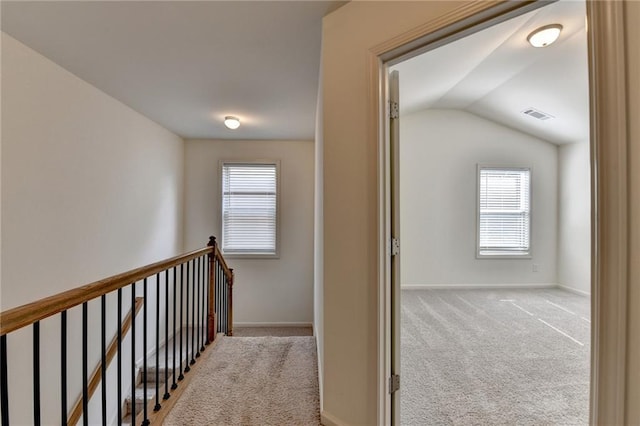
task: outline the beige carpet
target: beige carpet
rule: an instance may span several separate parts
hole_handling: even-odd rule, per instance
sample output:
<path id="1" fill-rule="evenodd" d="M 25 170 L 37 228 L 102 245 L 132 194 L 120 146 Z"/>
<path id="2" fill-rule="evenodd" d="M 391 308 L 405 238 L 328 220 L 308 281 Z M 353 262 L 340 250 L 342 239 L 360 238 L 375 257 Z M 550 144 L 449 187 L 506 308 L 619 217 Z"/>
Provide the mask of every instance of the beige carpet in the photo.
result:
<path id="1" fill-rule="evenodd" d="M 284 337 L 293 336 L 313 336 L 313 331 L 312 327 L 235 327 L 233 330 L 233 337 L 251 337 L 274 336 Z"/>
<path id="2" fill-rule="evenodd" d="M 319 425 L 319 398 L 315 341 L 313 337 L 223 337 L 214 347 L 195 377 L 164 421 L 164 425 L 203 425 L 222 426 L 243 425 Z"/>
<path id="3" fill-rule="evenodd" d="M 402 292 L 401 403 L 401 425 L 406 426 L 439 425 L 474 425 L 583 426 L 588 424 L 590 355 L 590 341 L 589 298 L 557 289 L 506 289 L 502 290 L 431 290 Z"/>

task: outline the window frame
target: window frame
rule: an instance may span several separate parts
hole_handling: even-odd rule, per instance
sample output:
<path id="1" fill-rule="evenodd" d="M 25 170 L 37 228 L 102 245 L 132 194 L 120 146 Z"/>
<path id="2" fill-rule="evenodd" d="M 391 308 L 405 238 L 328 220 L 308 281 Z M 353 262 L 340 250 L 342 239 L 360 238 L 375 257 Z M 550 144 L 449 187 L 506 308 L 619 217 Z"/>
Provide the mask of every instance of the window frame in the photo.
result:
<path id="1" fill-rule="evenodd" d="M 225 257 L 231 259 L 235 258 L 240 259 L 280 259 L 280 213 L 281 205 L 280 160 L 268 159 L 221 159 L 219 162 L 219 170 L 218 174 L 219 182 L 218 186 L 219 196 L 219 206 L 220 218 L 219 222 L 220 228 L 220 250 Z M 276 172 L 276 219 L 275 224 L 276 228 L 275 235 L 275 251 L 271 253 L 251 252 L 242 253 L 224 250 L 225 239 L 224 230 L 224 191 L 223 170 L 225 165 L 271 165 L 275 166 Z"/>
<path id="2" fill-rule="evenodd" d="M 532 259 L 533 247 L 532 229 L 533 217 L 533 202 L 532 198 L 533 176 L 533 169 L 529 166 L 515 166 L 511 165 L 507 166 L 488 164 L 477 164 L 476 179 L 477 177 L 476 194 L 476 258 L 484 260 L 491 259 Z M 481 183 L 481 170 L 487 169 L 513 171 L 529 171 L 529 219 L 528 223 L 529 233 L 529 244 L 527 253 L 517 254 L 506 252 L 499 252 L 495 254 L 487 254 L 481 252 L 480 241 L 480 205 Z"/>

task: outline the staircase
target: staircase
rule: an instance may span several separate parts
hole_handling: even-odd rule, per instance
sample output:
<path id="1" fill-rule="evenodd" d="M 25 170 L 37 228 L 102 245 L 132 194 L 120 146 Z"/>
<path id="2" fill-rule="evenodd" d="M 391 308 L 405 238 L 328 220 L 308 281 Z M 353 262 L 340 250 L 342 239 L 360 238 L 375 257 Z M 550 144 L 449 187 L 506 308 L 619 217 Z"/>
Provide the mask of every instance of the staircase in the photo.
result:
<path id="1" fill-rule="evenodd" d="M 0 424 L 40 424 L 43 418 L 54 423 L 52 416 L 60 416 L 58 423 L 74 425 L 86 414 L 92 423 L 106 423 L 110 417 L 107 394 L 117 395 L 117 400 L 128 400 L 118 408 L 117 422 L 147 424 L 154 421 L 159 424 L 196 373 L 200 363 L 195 363 L 206 342 L 213 342 L 217 334 L 232 335 L 233 313 L 232 302 L 233 270 L 229 268 L 218 247 L 215 238 L 211 236 L 208 246 L 109 277 L 44 298 L 0 313 Z M 24 343 L 8 336 L 17 331 L 32 333 L 31 368 L 22 365 L 23 351 L 13 351 L 10 347 Z M 8 372 L 17 368 L 33 379 L 32 390 L 9 386 Z M 41 351 L 41 320 L 54 321 L 42 331 L 47 340 L 59 339 L 59 357 L 49 356 L 51 348 Z M 70 370 L 81 366 L 82 390 L 77 398 L 69 399 Z M 107 385 L 108 370 L 111 360 L 117 360 L 117 386 Z M 168 343 L 141 363 L 135 363 L 135 355 L 151 352 L 163 338 Z M 27 421 L 24 413 L 10 408 L 28 403 L 31 398 L 33 421 Z M 114 337 L 107 335 L 108 318 L 120 318 Z M 96 366 L 90 365 L 88 352 L 95 347 L 100 348 L 100 358 Z M 167 336 L 170 320 L 173 327 L 187 327 L 178 330 L 178 345 Z M 174 374 L 173 354 L 181 358 L 175 367 L 177 376 L 192 369 L 181 382 Z M 59 377 L 59 383 L 41 379 L 41 371 L 47 371 L 48 376 Z M 120 380 L 129 371 L 135 385 L 132 393 L 128 388 L 132 380 Z M 133 359 L 122 359 L 124 347 L 131 348 Z M 100 325 L 98 333 L 90 319 L 99 316 Z M 92 398 L 99 403 L 99 409 L 88 409 Z M 143 312 L 143 318 L 134 321 L 137 312 Z M 69 326 L 70 321 L 78 322 L 79 329 Z M 42 394 L 52 401 L 41 404 Z M 70 343 L 81 340 L 81 347 Z M 142 351 L 136 352 L 136 346 L 142 346 Z M 127 399 L 122 396 L 131 393 Z"/>
<path id="2" fill-rule="evenodd" d="M 136 377 L 136 382 L 134 395 L 130 392 L 124 401 L 122 426 L 131 426 L 133 423 L 131 416 L 134 402 L 136 417 L 142 412 L 146 403 L 149 412 L 153 411 L 155 405 L 156 391 L 156 363 L 155 352 L 147 357 L 147 372 L 146 377 L 143 373 L 142 362 L 138 367 L 138 371 Z M 170 393 L 173 382 L 173 337 L 166 345 L 159 348 L 158 355 L 158 381 L 159 403 L 163 405 L 165 390 L 165 371 L 169 382 L 168 387 Z M 185 370 L 189 364 L 191 357 L 191 347 L 186 348 L 186 339 L 183 339 L 182 350 L 182 366 L 176 360 L 176 384 L 180 387 L 180 382 L 178 379 L 182 367 L 183 375 L 189 374 Z M 192 328 L 186 326 L 182 332 L 191 336 Z M 176 346 L 176 357 L 179 358 L 180 352 L 179 342 Z M 168 354 L 167 363 L 165 363 L 165 347 L 168 346 Z M 147 392 L 145 400 L 144 387 L 146 381 Z M 195 333 L 201 332 L 202 329 L 196 328 Z M 179 339 L 179 332 L 175 336 Z M 168 370 L 164 367 L 168 364 Z"/>

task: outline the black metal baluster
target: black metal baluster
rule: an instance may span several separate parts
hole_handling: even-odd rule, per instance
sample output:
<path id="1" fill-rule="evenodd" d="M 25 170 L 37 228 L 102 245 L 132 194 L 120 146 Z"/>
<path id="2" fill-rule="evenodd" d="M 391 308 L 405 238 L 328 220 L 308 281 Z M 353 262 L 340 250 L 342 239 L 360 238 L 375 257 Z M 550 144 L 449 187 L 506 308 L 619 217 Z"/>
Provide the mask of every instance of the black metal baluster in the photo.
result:
<path id="1" fill-rule="evenodd" d="M 106 407 L 107 401 L 107 393 L 106 382 L 107 382 L 106 373 L 107 368 L 106 357 L 106 296 L 102 294 L 101 299 L 101 373 L 102 407 L 102 425 L 106 426 L 107 422 L 107 411 Z"/>
<path id="2" fill-rule="evenodd" d="M 61 350 L 61 386 L 60 390 L 61 394 L 61 425 L 67 425 L 67 310 L 61 312 L 61 344 L 60 342 Z"/>
<path id="3" fill-rule="evenodd" d="M 83 409 L 83 425 L 88 426 L 88 402 L 89 398 L 88 393 L 88 303 L 84 302 L 82 306 L 82 365 Z"/>
<path id="4" fill-rule="evenodd" d="M 189 321 L 189 295 L 190 273 L 190 269 L 191 261 L 187 261 L 186 270 L 187 271 L 186 276 L 187 276 L 186 281 L 186 316 L 187 324 Z M 189 353 L 190 346 L 189 345 L 189 328 L 186 331 L 186 339 L 185 337 L 186 342 L 185 347 L 186 345 L 186 359 L 184 371 L 185 373 L 190 371 L 190 367 L 189 358 L 190 354 Z"/>
<path id="5" fill-rule="evenodd" d="M 218 332 L 223 332 L 222 303 L 221 305 L 222 295 L 221 291 L 222 287 L 220 277 L 220 265 L 219 261 L 216 261 L 216 311 L 218 318 Z"/>
<path id="6" fill-rule="evenodd" d="M 224 301 L 225 305 L 225 316 L 226 332 L 228 336 L 230 331 L 231 326 L 229 323 L 229 281 L 227 276 L 225 273 L 225 280 L 224 278 L 225 288 L 225 297 Z"/>
<path id="7" fill-rule="evenodd" d="M 201 337 L 200 339 L 201 343 L 201 351 L 205 351 L 206 339 L 206 332 L 207 328 L 206 313 L 207 312 L 206 305 L 206 279 L 205 272 L 207 260 L 206 256 L 201 257 L 201 292 L 202 296 L 201 307 L 201 329 L 200 327 Z"/>
<path id="8" fill-rule="evenodd" d="M 166 401 L 170 396 L 168 388 L 168 359 L 169 339 L 168 335 L 169 323 L 169 270 L 166 270 L 165 273 L 165 372 L 164 370 L 165 376 L 164 380 L 165 386 L 165 392 L 163 398 Z"/>
<path id="9" fill-rule="evenodd" d="M 196 318 L 194 326 L 197 325 L 196 330 L 196 358 L 200 357 L 201 339 L 201 327 L 200 320 L 201 316 L 200 311 L 201 307 L 200 302 L 200 280 L 201 276 L 200 271 L 200 258 L 197 258 L 195 262 L 195 267 L 194 292 L 197 293 L 196 301 L 196 305 L 194 311 L 196 311 Z"/>
<path id="10" fill-rule="evenodd" d="M 205 332 L 205 346 L 210 344 L 209 338 L 210 332 L 210 326 L 208 317 L 209 311 L 208 312 L 209 307 L 210 285 L 210 275 L 209 271 L 210 265 L 209 257 L 205 257 L 205 278 L 204 282 L 205 288 L 205 304 L 204 302 L 205 310 L 205 314 L 203 315 L 206 326 L 205 327 L 206 331 Z"/>
<path id="11" fill-rule="evenodd" d="M 172 333 L 173 337 L 173 347 L 172 370 L 172 384 L 171 389 L 174 390 L 177 388 L 176 377 L 177 379 L 176 371 L 176 345 L 177 341 L 176 328 L 176 312 L 177 294 L 176 290 L 177 286 L 177 269 L 175 266 L 173 269 L 173 329 Z"/>
<path id="12" fill-rule="evenodd" d="M 143 425 L 148 425 L 149 423 L 147 409 L 147 369 L 147 337 L 148 307 L 147 300 L 148 296 L 147 291 L 147 278 L 143 278 L 143 303 L 144 307 L 143 318 L 143 373 L 142 377 L 143 387 Z"/>
<path id="13" fill-rule="evenodd" d="M 202 296 L 201 305 L 201 320 L 200 318 L 201 326 L 200 330 L 201 334 L 201 351 L 204 351 L 206 343 L 206 288 L 205 286 L 206 282 L 206 278 L 204 274 L 206 261 L 206 256 L 201 257 L 201 284 L 200 289 Z"/>
<path id="14" fill-rule="evenodd" d="M 40 324 L 38 320 L 37 322 L 33 323 L 33 403 L 34 425 L 41 425 L 40 404 Z"/>
<path id="15" fill-rule="evenodd" d="M 2 426 L 9 426 L 9 414 L 8 391 L 8 378 L 7 374 L 8 372 L 7 349 L 7 336 L 3 334 L 0 338 L 0 372 L 1 376 L 0 383 L 0 388 L 1 400 L 0 404 L 2 412 Z"/>
<path id="16" fill-rule="evenodd" d="M 117 402 L 117 424 L 121 426 L 122 420 L 122 409 L 121 405 L 122 399 L 122 332 L 122 290 L 120 287 L 117 292 Z"/>
<path id="17" fill-rule="evenodd" d="M 216 259 L 214 264 L 215 288 L 216 293 L 215 298 L 215 310 L 217 317 L 216 333 L 219 333 L 221 330 L 221 322 L 219 302 L 221 296 L 219 292 L 219 265 Z"/>
<path id="18" fill-rule="evenodd" d="M 180 322 L 179 326 L 180 328 L 179 335 L 180 333 L 179 356 L 180 354 L 179 363 L 179 371 L 180 369 L 178 380 L 184 380 L 183 369 L 183 335 L 184 321 L 183 317 L 184 299 L 184 264 L 180 264 Z"/>
<path id="19" fill-rule="evenodd" d="M 221 333 L 221 321 L 220 300 L 221 296 L 220 291 L 220 283 L 219 264 L 216 259 L 214 266 L 215 270 L 214 272 L 215 278 L 215 292 L 216 290 L 215 299 L 215 310 L 217 318 L 217 328 L 216 333 Z"/>
<path id="20" fill-rule="evenodd" d="M 226 319 L 225 312 L 225 306 L 224 302 L 225 298 L 224 292 L 225 286 L 225 278 L 221 265 L 219 269 L 220 281 L 220 293 L 221 299 L 220 297 L 221 315 L 221 321 L 223 330 L 222 331 L 226 334 L 227 331 L 225 317 Z"/>
<path id="21" fill-rule="evenodd" d="M 191 324 L 191 359 L 190 363 L 191 365 L 195 364 L 195 351 L 196 349 L 194 344 L 195 342 L 195 321 L 196 299 L 196 289 L 195 285 L 196 281 L 196 276 L 194 267 L 195 263 L 195 260 L 191 260 L 191 277 L 192 295 L 192 299 L 191 303 L 192 307 L 191 311 L 192 315 Z"/>
<path id="22" fill-rule="evenodd" d="M 160 331 L 159 327 L 160 317 L 159 319 L 160 311 L 160 275 L 158 272 L 156 275 L 156 324 L 155 330 L 156 332 L 156 342 L 155 365 L 155 398 L 156 402 L 154 407 L 154 411 L 158 411 L 161 407 L 159 400 L 160 397 L 159 392 L 159 341 Z"/>
<path id="23" fill-rule="evenodd" d="M 228 303 L 227 305 L 228 297 L 228 286 L 226 274 L 225 274 L 223 270 L 223 282 L 224 290 L 223 292 L 224 296 L 223 300 L 225 323 L 225 332 L 228 336 L 229 329 L 228 318 Z"/>
<path id="24" fill-rule="evenodd" d="M 131 311 L 132 315 L 131 326 L 131 389 L 132 389 L 130 398 L 131 420 L 131 424 L 135 424 L 136 412 L 135 389 L 136 387 L 136 370 L 135 347 L 136 340 L 135 333 L 136 329 L 135 325 L 136 313 L 136 304 L 135 287 L 136 283 L 135 282 L 131 284 Z"/>
<path id="25" fill-rule="evenodd" d="M 226 332 L 228 336 L 230 330 L 229 317 L 228 305 L 229 297 L 229 289 L 228 285 L 229 285 L 228 279 L 226 273 L 224 275 L 224 280 L 225 296 L 224 300 L 225 312 L 225 320 Z"/>
<path id="26" fill-rule="evenodd" d="M 228 334 L 227 314 L 226 309 L 227 311 L 227 306 L 226 302 L 227 298 L 226 289 L 227 289 L 226 280 L 226 274 L 225 274 L 223 269 L 221 268 L 222 297 L 223 296 L 221 301 L 223 317 L 224 319 L 224 330 L 225 334 Z"/>

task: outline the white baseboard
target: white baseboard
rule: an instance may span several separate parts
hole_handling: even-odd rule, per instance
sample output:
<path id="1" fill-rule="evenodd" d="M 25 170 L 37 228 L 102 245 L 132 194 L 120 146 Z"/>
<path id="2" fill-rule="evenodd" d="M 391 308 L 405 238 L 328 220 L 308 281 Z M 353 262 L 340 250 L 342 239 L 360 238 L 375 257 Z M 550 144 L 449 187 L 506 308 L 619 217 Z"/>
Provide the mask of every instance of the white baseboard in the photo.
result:
<path id="1" fill-rule="evenodd" d="M 320 347 L 318 343 L 318 334 L 316 328 L 315 321 L 312 328 L 313 330 L 313 335 L 315 339 L 316 343 L 316 352 L 318 372 L 319 396 L 319 402 L 320 410 L 322 413 L 323 407 L 323 363 L 321 362 Z"/>
<path id="2" fill-rule="evenodd" d="M 310 322 L 234 322 L 233 324 L 234 328 L 251 327 L 311 327 L 314 325 Z"/>
<path id="3" fill-rule="evenodd" d="M 401 290 L 420 290 L 443 289 L 510 289 L 553 288 L 558 287 L 558 285 L 554 283 L 528 283 L 526 284 L 438 284 L 416 285 L 405 285 L 401 286 Z"/>
<path id="4" fill-rule="evenodd" d="M 325 411 L 321 411 L 321 424 L 324 426 L 346 426 L 346 423 L 343 422 L 339 420 L 334 416 L 330 414 Z"/>
<path id="5" fill-rule="evenodd" d="M 580 290 L 570 287 L 562 285 L 558 285 L 558 288 L 560 288 L 569 292 L 580 295 L 590 297 L 591 295 L 591 293 Z"/>

